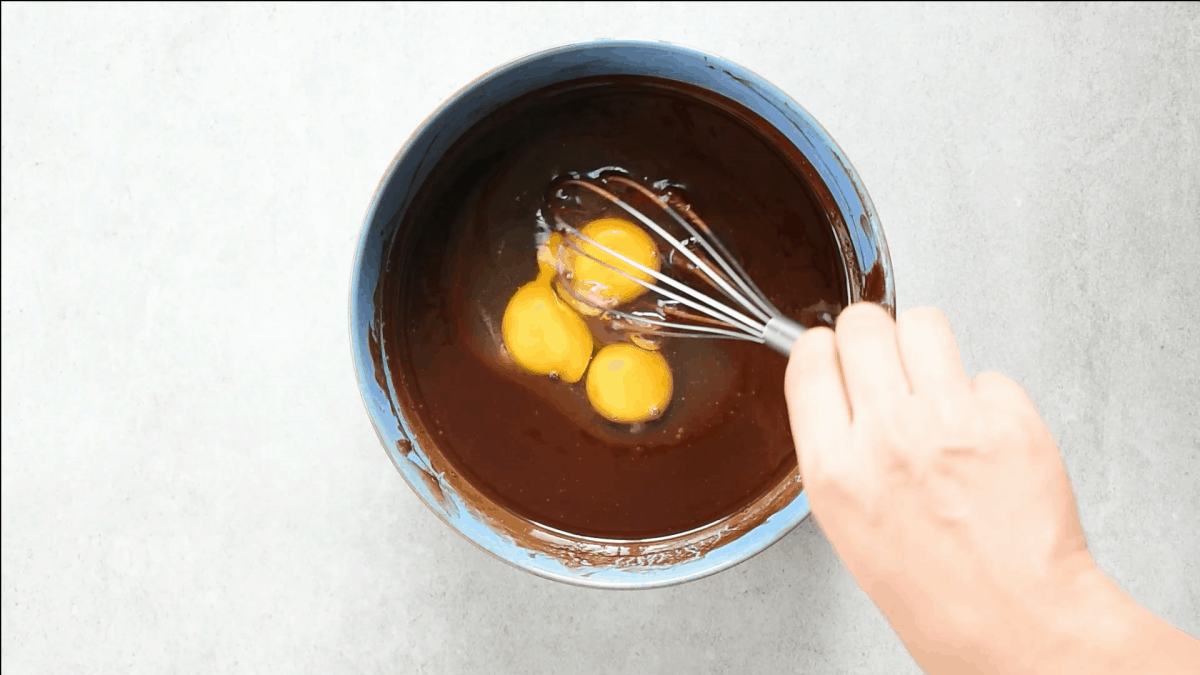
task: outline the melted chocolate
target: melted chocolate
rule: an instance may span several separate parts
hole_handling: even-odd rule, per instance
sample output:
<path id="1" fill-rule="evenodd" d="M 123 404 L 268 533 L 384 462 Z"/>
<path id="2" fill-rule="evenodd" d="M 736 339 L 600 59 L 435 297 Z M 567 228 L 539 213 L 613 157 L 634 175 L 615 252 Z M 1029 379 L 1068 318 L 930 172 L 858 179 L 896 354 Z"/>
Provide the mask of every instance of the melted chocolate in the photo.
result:
<path id="1" fill-rule="evenodd" d="M 835 313 L 846 301 L 846 281 L 832 230 L 805 179 L 800 161 L 777 150 L 765 123 L 737 105 L 706 92 L 659 80 L 629 77 L 588 80 L 537 92 L 505 106 L 468 132 L 438 163 L 410 207 L 390 263 L 403 270 L 394 319 L 405 335 L 404 380 L 409 383 L 422 425 L 455 470 L 476 488 L 508 510 L 544 526 L 587 537 L 630 540 L 660 537 L 704 527 L 741 509 L 795 471 L 795 460 L 782 388 L 785 359 L 762 345 L 732 341 L 668 339 L 662 350 L 674 372 L 675 394 L 665 416 L 635 428 L 607 423 L 589 408 L 582 387 L 518 372 L 505 362 L 497 331 L 508 297 L 535 276 L 536 215 L 547 184 L 562 173 L 618 166 L 647 181 L 666 179 L 687 187 L 687 199 L 738 258 L 752 278 L 782 312 L 811 324 L 817 308 Z"/>

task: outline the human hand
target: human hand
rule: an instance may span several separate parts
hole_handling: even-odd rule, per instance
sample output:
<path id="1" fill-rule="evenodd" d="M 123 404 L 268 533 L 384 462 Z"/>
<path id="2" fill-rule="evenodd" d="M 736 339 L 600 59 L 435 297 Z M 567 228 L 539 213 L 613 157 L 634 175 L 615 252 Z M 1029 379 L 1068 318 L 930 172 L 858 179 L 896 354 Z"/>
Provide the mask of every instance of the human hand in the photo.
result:
<path id="1" fill-rule="evenodd" d="M 1131 603 L 1097 568 L 1088 552 L 1067 476 L 1054 441 L 1025 392 L 1011 380 L 991 372 L 967 378 L 948 322 L 937 310 L 909 310 L 897 323 L 877 305 L 857 304 L 842 312 L 834 331 L 822 328 L 807 331 L 793 347 L 784 385 L 800 466 L 814 515 L 848 569 L 885 614 L 918 663 L 931 672 L 1079 672 L 1120 657 L 1108 652 L 1138 630 Z"/>

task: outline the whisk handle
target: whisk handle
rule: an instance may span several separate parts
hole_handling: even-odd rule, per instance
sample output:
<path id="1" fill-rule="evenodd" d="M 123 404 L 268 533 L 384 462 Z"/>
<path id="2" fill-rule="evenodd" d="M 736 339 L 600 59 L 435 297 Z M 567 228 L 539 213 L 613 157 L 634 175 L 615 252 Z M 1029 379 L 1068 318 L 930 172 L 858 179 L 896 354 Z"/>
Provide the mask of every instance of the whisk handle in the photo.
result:
<path id="1" fill-rule="evenodd" d="M 771 319 L 766 323 L 764 331 L 764 343 L 784 356 L 789 356 L 793 344 L 805 330 L 804 326 L 784 316 L 778 316 Z"/>

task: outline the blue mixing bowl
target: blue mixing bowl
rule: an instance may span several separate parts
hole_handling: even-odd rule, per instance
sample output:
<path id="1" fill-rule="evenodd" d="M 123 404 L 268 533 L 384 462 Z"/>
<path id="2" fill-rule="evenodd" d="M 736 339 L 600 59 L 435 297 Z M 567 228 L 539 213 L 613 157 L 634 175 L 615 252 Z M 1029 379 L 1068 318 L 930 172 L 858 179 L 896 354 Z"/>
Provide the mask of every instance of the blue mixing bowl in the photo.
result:
<path id="1" fill-rule="evenodd" d="M 414 491 L 445 523 L 482 549 L 511 564 L 544 577 L 585 586 L 609 588 L 652 588 L 693 580 L 733 566 L 772 545 L 802 521 L 811 511 L 797 473 L 791 476 L 741 512 L 705 528 L 655 540 L 633 542 L 597 540 L 551 530 L 506 511 L 462 479 L 424 431 L 407 394 L 396 356 L 401 348 L 402 332 L 388 332 L 382 321 L 383 302 L 396 302 L 383 293 L 385 276 L 395 273 L 389 258 L 393 239 L 413 198 L 439 157 L 467 130 L 502 105 L 535 90 L 576 79 L 598 76 L 643 75 L 678 81 L 715 92 L 746 107 L 774 126 L 781 136 L 803 154 L 824 186 L 814 185 L 841 248 L 850 301 L 870 300 L 894 309 L 893 275 L 884 237 L 867 191 L 842 151 L 818 123 L 786 94 L 750 71 L 713 55 L 666 43 L 605 40 L 560 47 L 528 56 L 489 72 L 454 95 L 418 128 L 388 167 L 368 209 L 355 260 L 350 301 L 350 331 L 357 378 L 369 416 L 391 460 Z"/>

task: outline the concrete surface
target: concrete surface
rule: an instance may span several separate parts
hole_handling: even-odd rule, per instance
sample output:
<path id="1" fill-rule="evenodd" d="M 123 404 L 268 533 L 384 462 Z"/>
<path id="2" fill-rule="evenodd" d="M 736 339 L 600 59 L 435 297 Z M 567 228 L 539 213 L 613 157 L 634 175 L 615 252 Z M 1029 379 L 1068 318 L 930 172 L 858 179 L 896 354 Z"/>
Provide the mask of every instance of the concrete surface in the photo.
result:
<path id="1" fill-rule="evenodd" d="M 565 587 L 518 572 L 472 548 L 428 512 L 390 466 L 363 412 L 350 364 L 345 311 L 352 257 L 367 202 L 390 159 L 416 125 L 446 97 L 488 68 L 542 47 L 596 37 L 662 38 L 725 55 L 776 82 L 823 122 L 858 167 L 881 213 L 894 259 L 901 308 L 936 304 L 955 322 L 969 369 L 999 369 L 1025 384 L 1061 443 L 1096 557 L 1140 602 L 1193 634 L 1200 633 L 1200 282 L 1200 9 L 1196 4 L 1094 6 L 623 6 L 564 3 L 542 6 L 79 6 L 5 4 L 3 11 L 3 444 L 2 660 L 4 673 L 221 673 L 722 672 L 909 673 L 917 668 L 810 521 L 758 558 L 708 580 L 657 592 L 609 593 Z"/>

